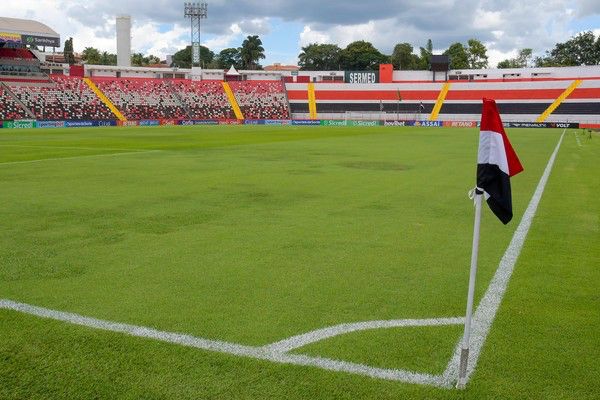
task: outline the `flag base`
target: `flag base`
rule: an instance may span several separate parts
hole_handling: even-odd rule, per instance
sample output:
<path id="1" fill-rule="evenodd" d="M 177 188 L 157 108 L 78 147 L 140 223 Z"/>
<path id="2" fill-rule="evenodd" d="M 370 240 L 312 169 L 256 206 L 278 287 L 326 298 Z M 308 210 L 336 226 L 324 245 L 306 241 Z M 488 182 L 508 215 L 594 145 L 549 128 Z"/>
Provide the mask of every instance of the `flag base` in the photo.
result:
<path id="1" fill-rule="evenodd" d="M 469 348 L 462 348 L 461 351 L 460 361 L 459 368 L 459 376 L 458 381 L 456 387 L 460 389 L 463 389 L 466 385 L 466 381 L 467 369 L 469 353 Z"/>

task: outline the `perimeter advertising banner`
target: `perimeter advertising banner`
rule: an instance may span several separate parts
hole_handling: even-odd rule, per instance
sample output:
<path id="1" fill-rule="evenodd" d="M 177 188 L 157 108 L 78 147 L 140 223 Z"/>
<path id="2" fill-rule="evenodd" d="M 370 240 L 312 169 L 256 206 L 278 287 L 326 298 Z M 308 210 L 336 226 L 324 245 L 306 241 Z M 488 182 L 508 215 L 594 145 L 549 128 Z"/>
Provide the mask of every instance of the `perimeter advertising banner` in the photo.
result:
<path id="1" fill-rule="evenodd" d="M 140 126 L 158 126 L 160 125 L 160 121 L 158 120 L 140 120 L 139 123 Z"/>
<path id="2" fill-rule="evenodd" d="M 220 123 L 216 120 L 179 120 L 181 121 L 177 121 L 178 125 L 186 126 L 197 125 L 217 125 Z"/>
<path id="3" fill-rule="evenodd" d="M 444 122 L 440 121 L 431 121 L 425 120 L 427 121 L 411 121 L 406 125 L 410 126 L 414 126 L 419 127 L 419 126 L 424 127 L 442 127 Z"/>
<path id="4" fill-rule="evenodd" d="M 272 120 L 266 119 L 268 120 L 264 120 L 264 124 L 267 125 L 289 125 L 291 124 L 291 120 Z"/>
<path id="5" fill-rule="evenodd" d="M 65 127 L 65 121 L 37 121 L 36 125 L 38 129 L 39 128 L 60 128 Z"/>
<path id="6" fill-rule="evenodd" d="M 348 124 L 346 120 L 321 120 L 320 123 L 323 126 L 347 126 Z"/>
<path id="7" fill-rule="evenodd" d="M 95 126 L 103 127 L 106 126 L 117 126 L 117 121 L 115 120 L 102 120 L 98 121 L 94 121 L 98 124 L 95 124 Z"/>
<path id="8" fill-rule="evenodd" d="M 456 127 L 463 128 L 467 127 L 468 128 L 472 128 L 477 127 L 477 122 L 475 121 L 444 121 L 443 124 L 444 127 Z"/>
<path id="9" fill-rule="evenodd" d="M 139 121 L 131 120 L 127 120 L 129 121 L 118 121 L 117 124 L 119 126 L 127 127 L 128 126 L 139 126 Z"/>
<path id="10" fill-rule="evenodd" d="M 8 43 L 21 44 L 21 35 L 19 34 L 4 32 L 0 32 L 0 43 Z"/>
<path id="11" fill-rule="evenodd" d="M 61 47 L 60 40 L 59 38 L 49 37 L 30 35 L 21 35 L 21 39 L 22 43 L 28 45 L 32 45 L 44 47 Z"/>
<path id="12" fill-rule="evenodd" d="M 12 125 L 7 126 L 10 128 L 21 129 L 35 128 L 36 124 L 36 120 L 17 120 L 13 122 L 8 123 L 13 125 L 11 126 Z"/>
<path id="13" fill-rule="evenodd" d="M 384 126 L 408 126 L 408 122 L 411 122 L 409 121 L 384 121 Z"/>
<path id="14" fill-rule="evenodd" d="M 379 71 L 345 71 L 345 83 L 356 84 L 366 84 L 379 83 Z"/>
<path id="15" fill-rule="evenodd" d="M 319 120 L 312 120 L 301 119 L 297 120 L 292 120 L 291 123 L 292 125 L 305 126 L 316 126 L 321 125 L 321 121 Z"/>
<path id="16" fill-rule="evenodd" d="M 89 120 L 87 121 L 65 121 L 65 127 L 70 127 L 68 128 L 75 127 L 91 127 L 95 126 L 95 125 L 94 121 Z"/>
<path id="17" fill-rule="evenodd" d="M 377 120 L 349 120 L 347 125 L 350 126 L 366 127 L 379 126 L 381 125 L 381 121 Z"/>

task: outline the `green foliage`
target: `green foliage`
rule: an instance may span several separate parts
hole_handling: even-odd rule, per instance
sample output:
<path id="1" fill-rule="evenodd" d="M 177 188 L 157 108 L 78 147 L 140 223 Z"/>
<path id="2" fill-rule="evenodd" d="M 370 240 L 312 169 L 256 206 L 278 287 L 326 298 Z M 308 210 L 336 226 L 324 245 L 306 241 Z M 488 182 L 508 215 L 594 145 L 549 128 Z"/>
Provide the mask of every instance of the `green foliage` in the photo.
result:
<path id="1" fill-rule="evenodd" d="M 117 55 L 105 51 L 100 54 L 100 60 L 99 64 L 102 65 L 111 65 L 113 66 L 117 65 Z"/>
<path id="2" fill-rule="evenodd" d="M 264 49 L 262 42 L 258 35 L 252 35 L 254 36 L 249 36 L 244 40 L 240 49 L 240 53 L 241 67 L 245 69 L 253 70 L 262 69 L 262 67 L 258 61 L 265 58 Z"/>
<path id="3" fill-rule="evenodd" d="M 449 69 L 462 69 L 470 67 L 469 62 L 469 55 L 466 48 L 460 43 L 454 43 L 442 54 L 448 55 L 450 59 Z"/>
<path id="4" fill-rule="evenodd" d="M 469 68 L 474 69 L 479 69 L 488 68 L 488 62 L 487 49 L 483 43 L 476 39 L 469 39 L 468 42 L 467 55 L 468 53 Z"/>
<path id="5" fill-rule="evenodd" d="M 192 49 L 191 45 L 177 52 L 173 56 L 171 66 L 181 68 L 192 68 Z M 200 48 L 200 65 L 205 66 L 213 62 L 214 57 L 214 53 L 206 47 L 201 45 Z"/>
<path id="6" fill-rule="evenodd" d="M 369 42 L 363 41 L 356 41 L 349 44 L 346 48 L 341 51 L 340 62 L 343 70 L 378 70 L 379 64 L 389 62 L 389 57 L 382 54 Z"/>
<path id="7" fill-rule="evenodd" d="M 338 45 L 332 44 L 318 44 L 310 44 L 302 48 L 302 51 L 298 57 L 300 62 L 298 64 L 302 70 L 319 70 L 323 71 L 332 70 L 337 70 L 341 68 L 341 55 L 342 51 Z"/>
<path id="8" fill-rule="evenodd" d="M 131 57 L 131 62 L 132 66 L 148 66 L 148 65 L 160 63 L 160 59 L 157 57 L 152 55 L 146 56 L 145 56 L 141 53 L 134 53 Z"/>
<path id="9" fill-rule="evenodd" d="M 73 38 L 71 37 L 65 41 L 64 46 L 63 52 L 65 60 L 65 62 L 69 64 L 70 65 L 75 64 L 75 60 L 73 48 Z"/>
<path id="10" fill-rule="evenodd" d="M 215 59 L 217 63 L 217 68 L 222 69 L 229 69 L 232 65 L 237 69 L 241 69 L 241 59 L 240 50 L 236 48 L 226 48 L 221 51 L 216 57 Z"/>
<path id="11" fill-rule="evenodd" d="M 419 69 L 424 70 L 428 70 L 430 67 L 430 63 L 431 57 L 433 54 L 433 47 L 432 40 L 428 39 L 425 49 L 424 47 L 420 47 Z"/>
<path id="12" fill-rule="evenodd" d="M 588 31 L 579 34 L 563 43 L 557 43 L 553 49 L 546 52 L 546 56 L 536 58 L 536 66 L 569 66 L 596 65 L 600 64 L 600 34 L 597 39 L 592 31 Z"/>
<path id="13" fill-rule="evenodd" d="M 420 65 L 420 61 L 418 56 L 413 53 L 413 46 L 408 43 L 398 43 L 394 48 L 393 53 L 391 59 L 393 65 L 395 69 L 400 70 L 414 70 L 418 69 Z"/>
<path id="14" fill-rule="evenodd" d="M 518 54 L 516 58 L 508 59 L 502 61 L 498 63 L 497 68 L 503 69 L 508 68 L 524 68 L 530 66 L 533 52 L 531 48 L 526 48 L 519 50 Z"/>
<path id="15" fill-rule="evenodd" d="M 101 55 L 99 51 L 95 48 L 91 47 L 87 47 L 83 50 L 82 55 L 82 60 L 91 65 L 101 65 L 100 63 Z"/>

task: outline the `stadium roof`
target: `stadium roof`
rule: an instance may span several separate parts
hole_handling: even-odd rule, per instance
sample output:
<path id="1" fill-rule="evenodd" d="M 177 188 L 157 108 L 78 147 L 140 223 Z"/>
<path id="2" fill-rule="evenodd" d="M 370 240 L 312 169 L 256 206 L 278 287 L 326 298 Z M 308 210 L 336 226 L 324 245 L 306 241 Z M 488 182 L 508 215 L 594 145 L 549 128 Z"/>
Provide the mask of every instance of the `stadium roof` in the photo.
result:
<path id="1" fill-rule="evenodd" d="M 7 42 L 5 41 L 27 44 L 46 46 L 60 47 L 60 35 L 55 31 L 46 25 L 40 22 L 32 20 L 10 18 L 6 17 L 0 17 L 0 42 Z"/>
<path id="2" fill-rule="evenodd" d="M 52 29 L 46 25 L 37 21 L 4 17 L 0 17 L 0 32 L 14 33 L 21 34 L 54 37 L 58 38 L 61 36 Z"/>

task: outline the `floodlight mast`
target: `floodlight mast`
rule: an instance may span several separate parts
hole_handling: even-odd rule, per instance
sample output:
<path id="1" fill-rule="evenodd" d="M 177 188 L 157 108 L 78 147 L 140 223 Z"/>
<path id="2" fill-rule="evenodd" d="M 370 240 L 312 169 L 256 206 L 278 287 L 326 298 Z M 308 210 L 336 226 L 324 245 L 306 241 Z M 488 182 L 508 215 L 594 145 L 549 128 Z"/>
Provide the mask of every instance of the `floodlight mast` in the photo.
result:
<path id="1" fill-rule="evenodd" d="M 191 34 L 192 56 L 192 66 L 200 66 L 200 35 L 201 19 L 207 18 L 207 3 L 189 2 L 184 2 L 184 15 L 186 18 L 190 18 L 191 24 Z"/>

